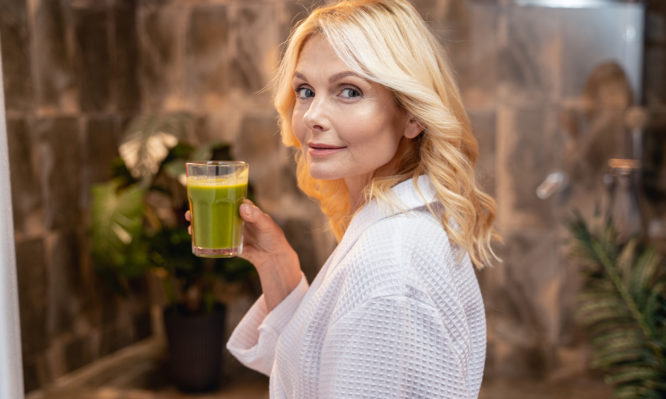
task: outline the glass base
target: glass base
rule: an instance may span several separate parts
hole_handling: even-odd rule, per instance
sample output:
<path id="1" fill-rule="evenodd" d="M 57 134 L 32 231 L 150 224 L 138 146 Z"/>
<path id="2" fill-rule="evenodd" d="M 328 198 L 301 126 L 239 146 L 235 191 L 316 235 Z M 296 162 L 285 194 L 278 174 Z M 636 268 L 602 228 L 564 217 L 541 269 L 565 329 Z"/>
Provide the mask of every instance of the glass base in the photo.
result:
<path id="1" fill-rule="evenodd" d="M 192 250 L 193 254 L 199 257 L 212 258 L 225 258 L 236 257 L 242 253 L 242 246 L 231 248 L 204 248 L 200 247 L 192 246 Z"/>

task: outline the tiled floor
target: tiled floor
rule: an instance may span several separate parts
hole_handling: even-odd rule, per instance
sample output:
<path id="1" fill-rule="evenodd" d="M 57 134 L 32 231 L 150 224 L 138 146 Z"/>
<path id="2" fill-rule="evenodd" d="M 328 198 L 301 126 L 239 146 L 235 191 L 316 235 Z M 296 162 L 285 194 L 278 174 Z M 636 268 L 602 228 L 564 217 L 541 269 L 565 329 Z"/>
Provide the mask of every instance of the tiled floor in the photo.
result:
<path id="1" fill-rule="evenodd" d="M 25 399 L 191 399 L 265 399 L 269 398 L 267 378 L 251 372 L 246 373 L 233 380 L 222 381 L 220 388 L 216 392 L 207 393 L 189 394 L 181 392 L 169 382 L 164 369 L 164 343 L 157 339 L 149 339 L 117 352 L 103 359 L 59 379 L 52 386 L 37 392 L 30 392 Z"/>
<path id="2" fill-rule="evenodd" d="M 516 380 L 485 380 L 482 386 L 479 399 L 608 399 L 612 398 L 612 393 L 609 387 L 604 382 L 586 380 L 565 382 L 561 381 L 546 382 L 542 381 Z"/>
<path id="3" fill-rule="evenodd" d="M 165 379 L 163 369 L 163 343 L 154 338 L 134 345 L 60 379 L 52 386 L 46 389 L 28 394 L 26 399 L 268 399 L 268 379 L 253 373 L 248 373 L 233 380 L 224 381 L 218 391 L 204 394 L 188 394 L 180 392 Z M 612 397 L 609 388 L 599 381 L 552 382 L 517 380 L 484 380 L 479 399 L 604 399 Z"/>

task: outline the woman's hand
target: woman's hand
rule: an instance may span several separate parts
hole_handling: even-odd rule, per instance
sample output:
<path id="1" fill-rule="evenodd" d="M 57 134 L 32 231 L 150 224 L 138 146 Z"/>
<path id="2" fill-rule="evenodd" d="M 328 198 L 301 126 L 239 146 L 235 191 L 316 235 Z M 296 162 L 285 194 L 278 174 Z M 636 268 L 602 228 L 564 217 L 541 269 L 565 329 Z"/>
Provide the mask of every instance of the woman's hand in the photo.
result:
<path id="1" fill-rule="evenodd" d="M 299 283 L 302 275 L 297 254 L 289 244 L 283 232 L 270 216 L 265 213 L 248 200 L 244 200 L 240 208 L 240 216 L 244 220 L 243 249 L 241 256 L 251 262 L 255 267 L 259 276 L 267 307 L 270 311 L 281 302 Z M 188 210 L 184 217 L 190 222 L 191 215 Z M 188 230 L 191 234 L 191 226 Z"/>

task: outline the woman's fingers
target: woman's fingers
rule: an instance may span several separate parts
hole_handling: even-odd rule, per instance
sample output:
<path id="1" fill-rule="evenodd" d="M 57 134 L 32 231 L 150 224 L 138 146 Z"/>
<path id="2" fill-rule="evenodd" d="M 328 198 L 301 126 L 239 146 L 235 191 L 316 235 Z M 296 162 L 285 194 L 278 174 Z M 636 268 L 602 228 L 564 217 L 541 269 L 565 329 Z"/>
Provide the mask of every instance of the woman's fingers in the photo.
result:
<path id="1" fill-rule="evenodd" d="M 240 208 L 240 214 L 244 221 L 244 245 L 243 256 L 256 265 L 260 265 L 266 263 L 275 256 L 280 256 L 284 253 L 289 251 L 291 248 L 285 237 L 283 232 L 270 216 L 257 207 L 250 200 L 245 200 Z"/>
<path id="2" fill-rule="evenodd" d="M 191 222 L 191 214 L 190 210 L 187 210 L 185 213 L 185 219 L 189 222 Z M 191 225 L 188 225 L 188 229 L 187 229 L 189 234 L 191 235 L 192 234 L 192 230 Z"/>
<path id="3" fill-rule="evenodd" d="M 270 216 L 266 214 L 257 207 L 249 200 L 244 200 L 240 207 L 240 214 L 244 221 L 252 225 L 259 233 L 267 231 L 273 228 L 274 224 Z"/>
<path id="4" fill-rule="evenodd" d="M 301 278 L 301 271 L 298 256 L 288 242 L 282 230 L 269 215 L 265 213 L 248 200 L 244 200 L 239 209 L 239 213 L 244 222 L 243 252 L 240 256 L 251 262 L 257 270 L 268 309 L 272 309 L 284 299 L 298 284 Z"/>

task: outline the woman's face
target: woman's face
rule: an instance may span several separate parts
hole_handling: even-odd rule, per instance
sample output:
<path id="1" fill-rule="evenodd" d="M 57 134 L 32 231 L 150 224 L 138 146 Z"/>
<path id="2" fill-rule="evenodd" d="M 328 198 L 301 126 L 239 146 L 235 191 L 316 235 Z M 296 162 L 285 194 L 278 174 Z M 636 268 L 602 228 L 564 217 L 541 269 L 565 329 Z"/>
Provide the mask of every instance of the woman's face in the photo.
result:
<path id="1" fill-rule="evenodd" d="M 304 152 L 312 177 L 324 180 L 344 178 L 350 191 L 362 189 L 373 175 L 385 175 L 394 172 L 390 166 L 402 137 L 413 138 L 419 133 L 418 128 L 409 118 L 407 113 L 398 107 L 391 92 L 382 85 L 367 80 L 354 73 L 339 59 L 326 39 L 320 35 L 315 35 L 306 41 L 299 58 L 293 79 L 296 101 L 292 116 L 292 126 Z"/>

